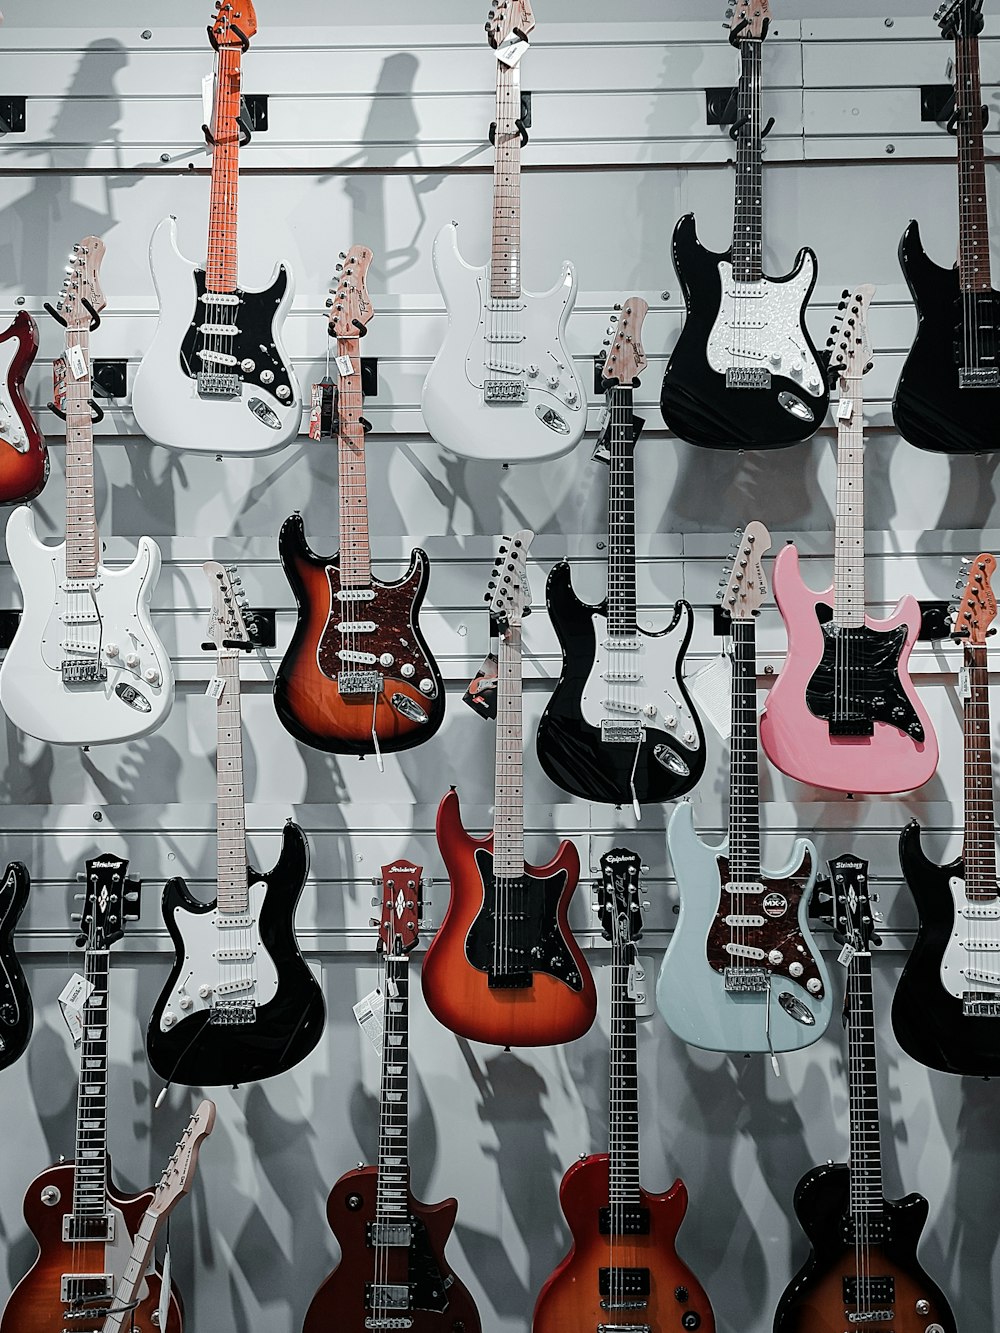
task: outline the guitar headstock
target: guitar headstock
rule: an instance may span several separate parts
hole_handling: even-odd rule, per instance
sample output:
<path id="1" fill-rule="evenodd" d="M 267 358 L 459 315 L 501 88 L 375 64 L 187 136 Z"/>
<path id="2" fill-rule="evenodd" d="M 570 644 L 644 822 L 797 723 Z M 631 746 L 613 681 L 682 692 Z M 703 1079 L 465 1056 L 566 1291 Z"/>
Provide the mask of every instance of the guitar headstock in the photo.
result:
<path id="1" fill-rule="evenodd" d="M 827 344 L 830 353 L 829 374 L 844 379 L 859 377 L 872 368 L 872 350 L 868 326 L 868 313 L 875 290 L 872 284 L 865 284 L 852 291 L 844 289 Z"/>
<path id="2" fill-rule="evenodd" d="M 239 46 L 244 52 L 257 31 L 257 20 L 251 0 L 217 0 L 215 17 L 208 29 L 212 45 L 216 48 L 234 47 Z"/>
<path id="3" fill-rule="evenodd" d="M 100 269 L 106 250 L 104 242 L 97 236 L 88 236 L 75 244 L 69 256 L 61 291 L 55 307 L 70 329 L 91 328 L 93 322 L 107 304 L 99 279 Z"/>
<path id="4" fill-rule="evenodd" d="M 991 586 L 991 578 L 997 566 L 996 558 L 991 553 L 982 553 L 973 561 L 964 560 L 955 588 L 961 588 L 964 580 L 964 590 L 956 596 L 952 636 L 974 646 L 984 646 L 997 612 L 997 601 Z"/>
<path id="5" fill-rule="evenodd" d="M 489 605 L 490 615 L 503 633 L 508 627 L 519 625 L 523 617 L 530 613 L 530 590 L 527 577 L 527 552 L 535 533 L 529 530 L 522 530 L 509 537 L 504 537 L 501 541 L 485 599 Z"/>
<path id="6" fill-rule="evenodd" d="M 868 876 L 869 862 L 855 855 L 843 855 L 829 861 L 833 911 L 834 938 L 840 944 L 849 945 L 855 954 L 869 953 L 872 946 L 881 945 L 881 937 L 874 931 L 875 915 L 872 910 Z"/>
<path id="7" fill-rule="evenodd" d="M 602 856 L 600 861 L 602 878 L 598 888 L 598 914 L 603 934 L 617 946 L 637 942 L 642 935 L 643 921 L 640 887 L 641 860 L 638 854 L 626 848 L 616 848 Z"/>
<path id="8" fill-rule="evenodd" d="M 530 0 L 493 0 L 485 26 L 490 47 L 496 50 L 512 37 L 526 42 L 535 25 Z"/>
<path id="9" fill-rule="evenodd" d="M 219 561 L 208 561 L 202 566 L 212 585 L 212 605 L 203 649 L 215 649 L 220 656 L 230 655 L 253 647 L 250 627 L 255 624 L 235 565 L 223 566 Z"/>
<path id="10" fill-rule="evenodd" d="M 621 314 L 613 314 L 607 334 L 610 346 L 601 374 L 605 383 L 623 385 L 637 385 L 639 376 L 646 367 L 647 361 L 641 342 L 641 331 L 643 322 L 648 310 L 648 303 L 640 296 L 633 296 L 614 309 Z"/>
<path id="11" fill-rule="evenodd" d="M 769 0 L 734 0 L 726 15 L 728 21 L 729 39 L 732 44 L 738 46 L 742 40 L 766 40 L 772 19 L 769 6 Z"/>
<path id="12" fill-rule="evenodd" d="M 418 942 L 422 910 L 422 868 L 404 859 L 382 866 L 382 890 L 381 915 L 378 925 L 378 948 L 388 956 L 397 957 L 410 952 Z"/>
<path id="13" fill-rule="evenodd" d="M 344 254 L 338 268 L 341 275 L 336 287 L 331 289 L 331 306 L 329 318 L 329 333 L 331 337 L 356 339 L 365 335 L 374 311 L 366 285 L 367 273 L 373 258 L 373 252 L 365 246 L 354 245 Z"/>
<path id="14" fill-rule="evenodd" d="M 140 909 L 141 882 L 127 877 L 128 860 L 108 853 L 87 860 L 85 884 L 82 912 L 71 917 L 80 927 L 77 945 L 88 950 L 105 950 L 124 936 L 127 922 L 139 919 Z"/>
<path id="15" fill-rule="evenodd" d="M 768 595 L 768 587 L 762 561 L 771 544 L 770 533 L 760 521 L 752 521 L 738 536 L 738 545 L 731 555 L 732 568 L 724 572 L 725 586 L 718 596 L 734 621 L 749 621 L 758 614 Z"/>
<path id="16" fill-rule="evenodd" d="M 202 1143 L 212 1133 L 216 1118 L 216 1104 L 208 1099 L 203 1099 L 192 1116 L 154 1189 L 154 1196 L 146 1210 L 162 1218 L 168 1215 L 191 1189 Z"/>
<path id="17" fill-rule="evenodd" d="M 983 31 L 984 21 L 982 13 L 983 0 L 947 0 L 938 9 L 933 16 L 940 28 L 943 36 L 948 39 L 976 37 Z"/>

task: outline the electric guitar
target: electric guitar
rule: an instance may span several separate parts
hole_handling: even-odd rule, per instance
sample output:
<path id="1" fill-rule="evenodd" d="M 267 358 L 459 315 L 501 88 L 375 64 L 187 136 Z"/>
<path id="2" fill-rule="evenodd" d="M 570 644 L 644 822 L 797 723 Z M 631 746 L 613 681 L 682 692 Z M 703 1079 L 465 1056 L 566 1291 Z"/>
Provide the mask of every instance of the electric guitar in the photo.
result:
<path id="1" fill-rule="evenodd" d="M 33 1006 L 27 982 L 13 946 L 13 932 L 26 904 L 30 888 L 30 878 L 26 866 L 20 862 L 9 862 L 0 885 L 0 1071 L 15 1063 L 25 1051 L 31 1035 L 33 1024 Z"/>
<path id="2" fill-rule="evenodd" d="M 24 1198 L 24 1216 L 40 1251 L 31 1269 L 16 1285 L 0 1318 L 0 1333 L 103 1333 L 118 1287 L 126 1273 L 155 1191 L 126 1196 L 114 1186 L 107 1142 L 110 948 L 123 937 L 128 921 L 138 919 L 140 884 L 127 876 L 128 860 L 107 854 L 87 860 L 82 912 L 73 918 L 81 924 L 78 942 L 85 949 L 80 1014 L 80 1073 L 77 1100 L 75 1160 L 51 1166 L 34 1180 Z M 135 1293 L 137 1305 L 131 1316 L 135 1333 L 182 1333 L 181 1309 L 176 1292 L 171 1288 L 165 1322 L 160 1324 L 161 1276 L 156 1267 L 145 1267 Z"/>
<path id="3" fill-rule="evenodd" d="M 38 331 L 35 321 L 27 311 L 21 309 L 0 337 L 0 504 L 20 503 L 38 496 L 48 479 L 49 461 L 44 440 L 24 394 L 25 379 L 38 351 Z"/>
<path id="4" fill-rule="evenodd" d="M 455 1222 L 458 1201 L 452 1198 L 431 1206 L 418 1201 L 412 1194 L 408 1154 L 409 992 L 409 955 L 418 940 L 421 909 L 421 868 L 403 860 L 382 867 L 382 915 L 377 923 L 382 972 L 379 989 L 384 1005 L 381 1051 L 381 1085 L 377 1166 L 360 1166 L 341 1177 L 328 1197 L 327 1218 L 341 1249 L 341 1262 L 319 1287 L 307 1311 L 302 1333 L 327 1333 L 331 1330 L 410 1329 L 417 1333 L 480 1333 L 480 1318 L 469 1292 L 449 1266 L 444 1252 Z"/>
<path id="5" fill-rule="evenodd" d="M 898 256 L 916 307 L 918 324 L 915 340 L 903 366 L 893 402 L 893 417 L 900 434 L 914 446 L 954 454 L 990 452 L 1000 447 L 1000 293 L 992 287 L 984 139 L 988 110 L 982 98 L 978 36 L 983 27 L 982 0 L 945 0 L 935 15 L 945 38 L 955 41 L 955 110 L 948 127 L 958 139 L 959 195 L 959 241 L 957 265 L 946 269 L 933 262 L 924 251 L 917 221 L 911 221 L 901 239 Z"/>
<path id="6" fill-rule="evenodd" d="M 212 154 L 207 260 L 200 267 L 180 255 L 175 217 L 164 218 L 155 229 L 150 244 L 150 264 L 160 309 L 156 333 L 136 373 L 131 402 L 139 428 L 154 442 L 196 452 L 254 455 L 278 450 L 297 434 L 301 419 L 300 387 L 281 342 L 281 329 L 293 297 L 293 279 L 287 266 L 277 263 L 267 288 L 255 290 L 239 286 L 237 247 L 239 149 L 250 140 L 241 106 L 241 60 L 258 28 L 252 0 L 222 0 L 207 33 L 215 51 L 214 108 L 211 126 L 203 126 Z"/>
<path id="7" fill-rule="evenodd" d="M 661 392 L 661 410 L 667 426 L 679 437 L 697 445 L 727 449 L 769 449 L 809 439 L 825 419 L 829 397 L 826 378 L 805 323 L 805 311 L 816 282 L 816 256 L 810 248 L 800 249 L 793 272 L 778 280 L 762 273 L 762 141 L 774 123 L 761 127 L 762 48 L 771 20 L 769 0 L 735 0 L 731 8 L 730 41 L 739 51 L 738 113 L 731 133 L 736 143 L 736 177 L 733 243 L 725 253 L 708 252 L 698 240 L 694 215 L 684 215 L 675 227 L 672 244 L 674 265 L 686 304 L 686 320 L 667 366 Z"/>
<path id="8" fill-rule="evenodd" d="M 591 973 L 567 922 L 569 906 L 579 878 L 579 856 L 574 844 L 564 840 L 549 863 L 540 867 L 526 863 L 524 855 L 521 621 L 527 609 L 526 556 L 533 533 L 523 530 L 502 541 L 486 599 L 498 634 L 497 719 L 494 832 L 482 838 L 471 837 L 463 828 L 458 795 L 454 788 L 445 795 L 438 808 L 435 836 L 449 875 L 451 896 L 443 922 L 429 945 L 421 975 L 426 1004 L 437 1019 L 460 1037 L 505 1046 L 537 1046 L 564 1043 L 585 1034 L 596 1016 L 596 991 Z"/>
<path id="9" fill-rule="evenodd" d="M 856 856 L 842 856 L 830 862 L 833 887 L 835 938 L 843 947 L 841 959 L 848 971 L 845 1021 L 848 1031 L 848 1072 L 850 1119 L 850 1164 L 827 1163 L 808 1172 L 797 1185 L 794 1198 L 795 1212 L 811 1245 L 811 1254 L 782 1296 L 774 1319 L 774 1333 L 844 1333 L 844 1329 L 891 1329 L 893 1333 L 956 1333 L 956 1323 L 943 1293 L 920 1267 L 916 1253 L 929 1210 L 926 1198 L 914 1193 L 899 1201 L 886 1200 L 883 1191 L 875 1013 L 872 980 L 871 946 L 881 943 L 873 925 L 866 861 Z"/>
<path id="10" fill-rule="evenodd" d="M 313 1050 L 323 1032 L 325 1007 L 321 989 L 301 955 L 294 934 L 293 915 L 308 873 L 309 848 L 302 830 L 289 819 L 284 826 L 280 857 L 272 870 L 262 873 L 248 866 L 243 777 L 239 652 L 251 648 L 247 620 L 250 615 L 237 577 L 212 560 L 203 566 L 213 586 L 208 646 L 217 650 L 216 676 L 210 687 L 217 701 L 217 893 L 214 902 L 194 898 L 181 878 L 170 879 L 163 890 L 162 913 L 176 950 L 175 963 L 154 1008 L 147 1031 L 147 1053 L 151 1066 L 166 1081 L 198 1086 L 245 1083 L 270 1077 L 292 1068 Z"/>
<path id="11" fill-rule="evenodd" d="M 742 535 L 721 599 L 732 620 L 732 692 L 728 838 L 720 846 L 708 847 L 695 833 L 692 806 L 686 802 L 675 807 L 668 825 L 667 842 L 679 889 L 680 913 L 659 973 L 655 998 L 667 1023 L 682 1040 L 703 1049 L 738 1052 L 802 1050 L 823 1036 L 834 1012 L 827 969 L 809 928 L 808 907 L 816 877 L 817 857 L 812 842 L 797 838 L 789 862 L 776 875 L 763 871 L 760 858 L 759 760 L 757 736 L 756 618 L 768 592 L 762 562 L 771 540 L 764 525 L 753 521 Z"/>
<path id="12" fill-rule="evenodd" d="M 170 660 L 152 625 L 148 605 L 160 571 L 160 548 L 148 537 L 139 538 L 137 558 L 126 568 L 112 569 L 103 565 L 95 504 L 93 423 L 104 415 L 92 398 L 89 338 L 106 303 L 98 278 L 106 246 L 93 235 L 76 244 L 54 315 L 66 328 L 64 417 L 66 421 L 66 539 L 60 546 L 47 546 L 38 539 L 33 510 L 22 506 L 11 512 L 6 529 L 7 552 L 22 593 L 24 611 L 0 670 L 0 705 L 15 727 L 43 741 L 79 746 L 120 742 L 147 734 L 161 725 L 173 705 L 174 681 Z"/>
<path id="13" fill-rule="evenodd" d="M 438 443 L 460 456 L 509 462 L 542 460 L 565 454 L 582 438 L 586 425 L 586 397 L 565 342 L 565 329 L 576 299 L 577 278 L 574 266 L 566 260 L 558 284 L 540 296 L 521 287 L 521 149 L 528 140 L 521 109 L 520 64 L 535 24 L 530 0 L 501 0 L 491 7 L 486 27 L 489 44 L 496 54 L 496 120 L 490 131 L 495 148 L 491 256 L 488 265 L 470 266 L 458 252 L 458 223 L 450 222 L 439 231 L 432 250 L 435 273 L 448 313 L 448 332 L 424 382 L 421 408 L 427 429 Z"/>
<path id="14" fill-rule="evenodd" d="M 685 1184 L 677 1179 L 667 1192 L 653 1195 L 640 1186 L 639 1165 L 638 1065 L 636 1002 L 644 997 L 636 943 L 642 934 L 639 855 L 627 849 L 617 849 L 602 856 L 598 906 L 603 933 L 611 942 L 610 1104 L 608 1153 L 583 1156 L 563 1176 L 559 1201 L 573 1237 L 572 1249 L 543 1286 L 535 1306 L 531 1333 L 557 1333 L 587 1329 L 640 1329 L 648 1333 L 673 1333 L 688 1328 L 714 1333 L 715 1321 L 708 1297 L 690 1268 L 677 1255 L 674 1244 L 689 1203 Z"/>
<path id="15" fill-rule="evenodd" d="M 359 343 L 374 312 L 365 284 L 373 252 L 354 245 L 343 259 L 341 280 L 333 293 L 328 332 L 336 338 L 340 378 L 337 413 L 340 552 L 330 557 L 317 556 L 307 544 L 302 517 L 297 512 L 284 521 L 279 536 L 279 557 L 295 597 L 298 616 L 292 639 L 279 667 L 274 690 L 275 708 L 282 723 L 297 740 L 322 751 L 360 755 L 407 749 L 432 737 L 442 723 L 445 706 L 444 681 L 420 631 L 419 615 L 431 571 L 425 550 L 414 548 L 407 572 L 397 582 L 387 583 L 372 577 L 364 434 L 370 428 L 364 418 Z"/>
<path id="16" fill-rule="evenodd" d="M 952 632 L 963 645 L 963 665 L 959 678 L 964 730 L 964 846 L 958 858 L 948 865 L 933 864 L 922 851 L 920 825 L 913 819 L 900 834 L 900 857 L 903 873 L 918 908 L 920 930 L 899 980 L 892 1004 L 892 1023 L 898 1042 L 909 1055 L 927 1066 L 955 1074 L 989 1077 L 1000 1074 L 1000 909 L 995 842 L 995 816 L 986 637 L 998 611 L 990 580 L 998 563 L 993 555 L 983 552 L 966 571 L 966 582 Z"/>
<path id="17" fill-rule="evenodd" d="M 581 602 L 572 588 L 570 563 L 563 559 L 552 568 L 546 584 L 546 602 L 563 654 L 560 679 L 538 725 L 537 750 L 542 769 L 558 786 L 585 799 L 621 804 L 667 801 L 690 790 L 701 776 L 706 758 L 703 731 L 683 681 L 683 661 L 693 631 L 693 610 L 685 600 L 675 602 L 671 624 L 654 634 L 639 627 L 637 616 L 635 538 L 634 449 L 644 422 L 633 414 L 633 387 L 647 362 L 641 344 L 641 328 L 648 306 L 640 296 L 625 300 L 608 333 L 612 343 L 603 370 L 607 396 L 606 420 L 596 456 L 607 458 L 610 468 L 608 594 L 603 603 L 592 607 Z"/>
<path id="18" fill-rule="evenodd" d="M 937 767 L 938 745 L 931 721 L 909 676 L 908 661 L 922 623 L 919 605 L 911 594 L 904 595 L 889 618 L 879 621 L 866 614 L 864 534 L 864 406 L 862 377 L 872 364 L 866 317 L 874 289 L 867 285 L 846 296 L 832 331 L 832 365 L 839 377 L 837 484 L 833 586 L 815 594 L 801 579 L 798 550 L 789 543 L 777 555 L 773 574 L 774 594 L 788 633 L 788 655 L 767 700 L 761 723 L 761 740 L 766 754 L 779 769 L 799 781 L 844 792 L 881 793 L 912 790 L 929 780 Z"/>

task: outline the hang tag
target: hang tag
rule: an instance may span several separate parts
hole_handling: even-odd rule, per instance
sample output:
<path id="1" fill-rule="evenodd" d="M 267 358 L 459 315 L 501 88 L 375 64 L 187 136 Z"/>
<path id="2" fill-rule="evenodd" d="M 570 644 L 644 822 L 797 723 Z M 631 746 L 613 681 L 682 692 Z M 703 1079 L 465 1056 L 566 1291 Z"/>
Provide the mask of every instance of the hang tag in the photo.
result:
<path id="1" fill-rule="evenodd" d="M 845 943 L 838 956 L 837 960 L 839 964 L 846 968 L 850 966 L 858 951 L 849 943 Z"/>
<path id="2" fill-rule="evenodd" d="M 381 1052 L 384 1027 L 383 1021 L 385 1000 L 380 990 L 375 989 L 353 1006 L 354 1015 L 361 1029 L 369 1039 L 376 1050 Z"/>
<path id="3" fill-rule="evenodd" d="M 640 961 L 635 961 L 628 966 L 627 991 L 629 999 L 637 1003 L 642 1003 L 645 999 L 645 984 L 646 972 Z"/>
<path id="4" fill-rule="evenodd" d="M 841 398 L 838 403 L 837 416 L 837 421 L 849 421 L 853 418 L 854 408 L 853 399 Z"/>
<path id="5" fill-rule="evenodd" d="M 60 410 L 64 410 L 66 393 L 67 364 L 64 357 L 59 357 L 54 359 L 52 363 L 53 379 L 53 404 Z"/>
<path id="6" fill-rule="evenodd" d="M 970 700 L 972 696 L 970 671 L 965 665 L 959 669 L 958 678 L 958 689 L 959 697 L 963 700 Z"/>
<path id="7" fill-rule="evenodd" d="M 592 454 L 592 461 L 600 462 L 609 465 L 611 461 L 610 442 L 610 408 L 605 404 L 598 426 L 598 435 Z"/>
<path id="8" fill-rule="evenodd" d="M 528 41 L 514 32 L 502 40 L 495 52 L 496 59 L 501 63 L 509 68 L 515 67 L 520 61 L 528 48 Z"/>
<path id="9" fill-rule="evenodd" d="M 213 104 L 214 92 L 214 74 L 208 74 L 203 77 L 202 82 L 203 124 L 207 125 L 212 128 L 214 108 Z M 211 145 L 206 142 L 206 150 L 211 152 Z"/>
<path id="10" fill-rule="evenodd" d="M 351 376 L 356 373 L 355 368 L 349 355 L 338 355 L 335 359 L 335 363 L 341 376 Z"/>
<path id="11" fill-rule="evenodd" d="M 88 373 L 87 360 L 83 349 L 80 345 L 74 344 L 66 347 L 65 353 L 69 369 L 74 379 L 78 380 L 86 377 Z"/>
<path id="12" fill-rule="evenodd" d="M 208 680 L 205 692 L 206 696 L 212 697 L 217 700 L 221 698 L 225 687 L 225 679 L 221 677 L 215 676 Z"/>
<path id="13" fill-rule="evenodd" d="M 308 435 L 311 440 L 317 441 L 332 435 L 333 412 L 336 387 L 330 378 L 326 378 L 320 382 L 312 385 L 311 391 Z"/>
<path id="14" fill-rule="evenodd" d="M 90 996 L 94 990 L 94 985 L 79 973 L 74 973 L 58 997 L 62 1014 L 75 1046 L 81 1045 L 84 1030 L 83 1011 Z"/>
<path id="15" fill-rule="evenodd" d="M 731 733 L 731 720 L 733 669 L 731 658 L 727 655 L 721 655 L 705 668 L 686 681 L 688 689 L 698 705 L 703 717 L 707 718 L 723 740 L 729 740 Z"/>
<path id="16" fill-rule="evenodd" d="M 398 983 L 391 977 L 387 977 L 387 989 L 390 1000 L 395 1000 L 399 998 L 399 992 Z"/>
<path id="17" fill-rule="evenodd" d="M 498 659 L 496 654 L 490 652 L 463 696 L 463 701 L 485 719 L 497 719 L 497 691 Z"/>

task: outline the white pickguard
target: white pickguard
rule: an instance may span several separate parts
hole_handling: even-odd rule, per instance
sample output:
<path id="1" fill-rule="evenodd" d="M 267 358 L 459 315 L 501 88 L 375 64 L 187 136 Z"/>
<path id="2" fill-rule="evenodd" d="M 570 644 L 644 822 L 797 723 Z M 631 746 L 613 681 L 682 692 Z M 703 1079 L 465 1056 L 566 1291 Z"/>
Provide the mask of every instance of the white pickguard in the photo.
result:
<path id="1" fill-rule="evenodd" d="M 760 369 L 792 380 L 809 396 L 820 398 L 825 391 L 821 370 L 802 332 L 802 312 L 815 277 L 815 265 L 811 255 L 806 255 L 800 269 L 786 281 L 776 282 L 764 277 L 757 283 L 737 282 L 730 261 L 720 261 L 719 269 L 722 297 L 721 305 L 708 341 L 707 356 L 712 369 L 721 375 L 732 369 Z"/>
<path id="2" fill-rule="evenodd" d="M 15 337 L 0 343 L 0 439 L 9 444 L 19 452 L 23 453 L 27 451 L 29 443 L 22 421 L 11 400 L 8 389 L 8 373 L 12 362 L 20 348 L 20 343 Z"/>
<path id="3" fill-rule="evenodd" d="M 673 633 L 656 637 L 640 633 L 633 638 L 613 639 L 609 637 L 607 619 L 596 613 L 592 618 L 597 650 L 582 696 L 581 709 L 584 721 L 599 729 L 602 721 L 632 722 L 638 719 L 643 725 L 668 733 L 682 746 L 692 751 L 698 749 L 699 739 L 693 716 L 684 699 L 676 679 L 677 641 L 684 629 L 683 620 Z"/>
<path id="4" fill-rule="evenodd" d="M 59 744 L 86 745 L 122 742 L 154 731 L 170 713 L 175 684 L 170 660 L 153 628 L 149 613 L 149 601 L 160 570 L 160 550 L 150 538 L 141 537 L 135 561 L 121 570 L 100 566 L 93 584 L 99 621 L 95 616 L 93 599 L 66 595 L 65 545 L 50 547 L 38 541 L 33 513 L 24 505 L 11 512 L 6 533 L 8 555 L 21 589 L 24 606 L 21 622 L 0 669 L 0 704 L 15 727 L 41 740 Z M 61 670 L 64 642 L 100 647 L 100 660 L 108 675 L 103 681 L 72 685 L 64 683 Z M 86 607 L 79 623 L 67 614 L 73 601 Z"/>
<path id="5" fill-rule="evenodd" d="M 174 920 L 183 941 L 184 963 L 176 984 L 165 1005 L 160 1020 L 160 1030 L 167 1031 L 187 1018 L 212 1008 L 220 986 L 239 986 L 226 993 L 233 999 L 246 1000 L 261 1008 L 277 994 L 278 976 L 276 966 L 261 941 L 258 921 L 267 888 L 267 880 L 260 880 L 249 886 L 249 906 L 241 927 L 220 926 L 228 917 L 215 909 L 204 914 L 189 913 L 180 907 L 175 908 Z M 225 961 L 220 952 L 252 952 L 252 960 Z"/>
<path id="6" fill-rule="evenodd" d="M 942 959 L 941 978 L 944 989 L 960 1000 L 967 991 L 993 992 L 1000 996 L 1000 900 L 989 902 L 974 902 L 967 899 L 965 880 L 954 875 L 949 881 L 954 905 L 954 927 Z"/>

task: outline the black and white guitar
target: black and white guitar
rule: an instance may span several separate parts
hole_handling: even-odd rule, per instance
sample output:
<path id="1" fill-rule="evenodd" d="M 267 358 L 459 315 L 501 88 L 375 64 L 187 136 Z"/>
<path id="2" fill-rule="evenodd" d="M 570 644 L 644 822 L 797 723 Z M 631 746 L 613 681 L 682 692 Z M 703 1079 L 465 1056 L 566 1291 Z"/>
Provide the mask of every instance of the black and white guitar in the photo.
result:
<path id="1" fill-rule="evenodd" d="M 15 1063 L 26 1049 L 33 1028 L 33 1008 L 30 992 L 13 944 L 13 932 L 27 902 L 30 886 L 29 872 L 22 862 L 9 862 L 0 885 L 0 1071 Z"/>

